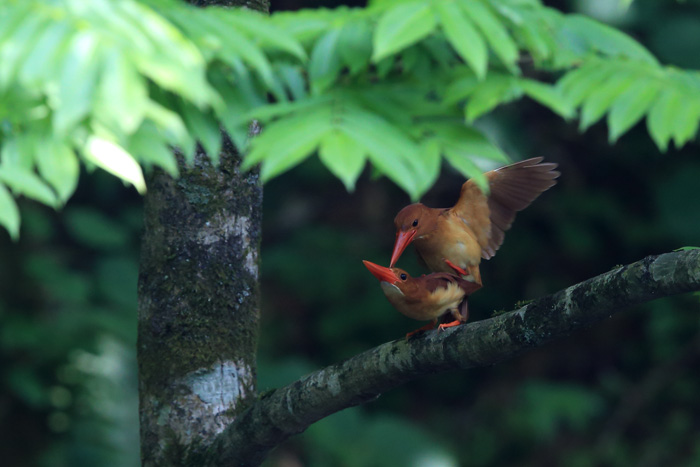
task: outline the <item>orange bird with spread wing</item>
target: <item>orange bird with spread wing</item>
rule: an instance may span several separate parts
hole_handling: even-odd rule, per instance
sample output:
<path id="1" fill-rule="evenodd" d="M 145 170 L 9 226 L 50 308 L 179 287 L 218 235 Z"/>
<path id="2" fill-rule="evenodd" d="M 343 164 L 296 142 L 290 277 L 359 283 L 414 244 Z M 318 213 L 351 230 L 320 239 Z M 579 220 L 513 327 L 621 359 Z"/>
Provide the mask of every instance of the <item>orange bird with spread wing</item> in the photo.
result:
<path id="1" fill-rule="evenodd" d="M 461 194 L 455 205 L 450 208 L 430 208 L 420 203 L 412 204 L 402 209 L 395 218 L 396 237 L 390 264 L 392 268 L 409 243 L 413 243 L 419 255 L 431 271 L 455 273 L 481 285 L 479 265 L 482 258 L 489 259 L 494 256 L 504 240 L 504 234 L 511 226 L 517 212 L 527 207 L 542 193 L 557 183 L 555 179 L 560 175 L 554 163 L 544 163 L 541 156 L 501 167 L 485 173 L 489 187 L 489 194 L 484 194 L 474 181 L 469 180 L 462 185 Z"/>
<path id="2" fill-rule="evenodd" d="M 451 322 L 440 324 L 439 329 L 455 326 L 467 321 L 468 317 L 467 297 L 481 286 L 453 274 L 443 273 L 434 273 L 417 277 L 412 277 L 399 268 L 387 268 L 368 261 L 362 261 L 368 270 L 380 281 L 380 285 L 389 302 L 400 312 L 410 318 L 417 320 L 432 320 L 431 323 L 417 330 L 407 334 L 407 338 L 419 331 L 433 328 L 441 316 L 450 315 L 455 319 Z"/>

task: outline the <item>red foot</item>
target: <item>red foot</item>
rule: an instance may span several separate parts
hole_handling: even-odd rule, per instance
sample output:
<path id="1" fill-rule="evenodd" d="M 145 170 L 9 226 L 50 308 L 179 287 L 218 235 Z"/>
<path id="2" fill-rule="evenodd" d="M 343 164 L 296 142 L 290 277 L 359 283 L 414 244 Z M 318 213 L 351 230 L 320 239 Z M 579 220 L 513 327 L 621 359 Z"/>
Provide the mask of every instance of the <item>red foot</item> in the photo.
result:
<path id="1" fill-rule="evenodd" d="M 447 323 L 440 324 L 438 327 L 438 331 L 441 331 L 445 329 L 445 328 L 457 326 L 461 324 L 462 324 L 462 322 L 458 320 L 457 320 Z"/>
<path id="2" fill-rule="evenodd" d="M 425 325 L 420 328 L 406 334 L 406 340 L 407 340 L 414 335 L 420 332 L 425 331 L 432 330 L 437 323 L 437 320 L 434 320 L 428 324 Z"/>
<path id="3" fill-rule="evenodd" d="M 445 263 L 450 267 L 456 271 L 459 275 L 464 276 L 468 276 L 469 274 L 468 272 L 456 265 L 449 260 L 448 259 L 444 259 Z"/>

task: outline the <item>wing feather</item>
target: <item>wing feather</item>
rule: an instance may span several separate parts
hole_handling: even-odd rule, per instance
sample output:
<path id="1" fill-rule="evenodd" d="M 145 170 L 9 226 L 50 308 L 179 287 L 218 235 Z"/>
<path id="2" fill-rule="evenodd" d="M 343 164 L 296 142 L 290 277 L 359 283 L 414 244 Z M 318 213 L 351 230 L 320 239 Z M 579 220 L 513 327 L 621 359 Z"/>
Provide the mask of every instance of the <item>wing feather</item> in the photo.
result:
<path id="1" fill-rule="evenodd" d="M 462 217 L 475 234 L 482 249 L 482 258 L 487 259 L 493 257 L 503 242 L 505 233 L 511 226 L 517 212 L 526 208 L 542 193 L 556 184 L 556 178 L 560 176 L 560 172 L 556 171 L 557 163 L 543 163 L 543 157 L 536 157 L 493 170 L 485 174 L 489 181 L 490 193 L 486 197 L 473 181 L 469 180 L 463 184 L 460 197 L 452 212 Z"/>

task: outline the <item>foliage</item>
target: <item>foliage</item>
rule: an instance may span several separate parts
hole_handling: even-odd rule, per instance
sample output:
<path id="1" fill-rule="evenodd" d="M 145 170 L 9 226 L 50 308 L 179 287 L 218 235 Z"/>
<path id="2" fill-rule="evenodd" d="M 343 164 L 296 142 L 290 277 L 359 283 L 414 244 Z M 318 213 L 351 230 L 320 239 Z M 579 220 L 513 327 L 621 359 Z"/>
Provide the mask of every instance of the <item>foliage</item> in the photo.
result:
<path id="1" fill-rule="evenodd" d="M 700 74 L 662 66 L 647 50 L 625 34 L 587 17 L 563 14 L 534 0 L 377 0 L 364 9 L 311 10 L 265 16 L 250 11 L 215 8 L 198 9 L 175 0 L 11 1 L 0 6 L 0 123 L 0 222 L 15 239 L 19 233 L 20 217 L 11 191 L 58 209 L 75 191 L 81 164 L 89 170 L 99 167 L 145 191 L 142 169 L 157 166 L 177 176 L 177 166 L 169 147 L 178 146 L 190 161 L 197 141 L 216 162 L 221 145 L 220 125 L 246 155 L 246 168 L 261 162 L 263 181 L 286 171 L 314 154 L 351 190 L 367 162 L 417 199 L 438 177 L 442 157 L 463 174 L 483 183 L 481 168 L 507 158 L 473 123 L 502 104 L 526 95 L 565 118 L 572 118 L 580 107 L 582 130 L 607 114 L 612 142 L 646 115 L 648 128 L 658 146 L 665 150 L 671 140 L 678 148 L 696 135 L 700 116 Z M 248 145 L 247 123 L 257 118 L 266 128 Z"/>
<path id="2" fill-rule="evenodd" d="M 138 268 L 137 240 L 141 225 L 138 198 L 125 192 L 113 178 L 104 175 L 87 179 L 80 191 L 91 194 L 86 198 L 80 195 L 60 218 L 46 208 L 20 201 L 27 232 L 18 243 L 0 242 L 1 265 L 0 336 L 0 409 L 3 414 L 0 430 L 4 440 L 3 457 L 5 465 L 32 465 L 52 467 L 74 465 L 124 466 L 138 464 L 138 426 L 135 342 L 136 279 Z M 111 212 L 108 207 L 118 200 L 121 208 Z"/>

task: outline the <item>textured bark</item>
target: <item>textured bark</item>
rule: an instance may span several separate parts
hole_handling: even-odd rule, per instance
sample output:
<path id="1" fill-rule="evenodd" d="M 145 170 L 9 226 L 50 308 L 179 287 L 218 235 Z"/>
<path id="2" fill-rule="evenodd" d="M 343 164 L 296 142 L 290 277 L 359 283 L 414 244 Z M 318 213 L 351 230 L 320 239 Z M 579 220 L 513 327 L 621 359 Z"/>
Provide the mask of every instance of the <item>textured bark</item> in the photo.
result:
<path id="1" fill-rule="evenodd" d="M 611 271 L 551 295 L 538 299 L 519 309 L 493 318 L 450 329 L 443 332 L 431 331 L 409 341 L 402 339 L 384 344 L 344 361 L 317 371 L 289 385 L 264 395 L 217 437 L 202 465 L 258 465 L 270 450 L 291 436 L 303 431 L 311 424 L 337 411 L 373 400 L 386 391 L 418 377 L 445 371 L 491 365 L 606 318 L 633 305 L 671 295 L 700 290 L 700 249 L 655 256 Z"/>
<path id="2" fill-rule="evenodd" d="M 234 420 L 243 403 L 255 397 L 255 358 L 257 342 L 259 309 L 258 258 L 261 224 L 262 190 L 256 173 L 241 174 L 238 169 L 240 159 L 230 144 L 224 149 L 220 166 L 214 168 L 204 154 L 198 153 L 193 167 L 180 166 L 181 176 L 177 181 L 159 171 L 149 181 L 145 204 L 145 232 L 143 238 L 138 293 L 139 299 L 138 357 L 142 454 L 143 465 L 176 465 L 191 452 L 204 446 Z"/>

